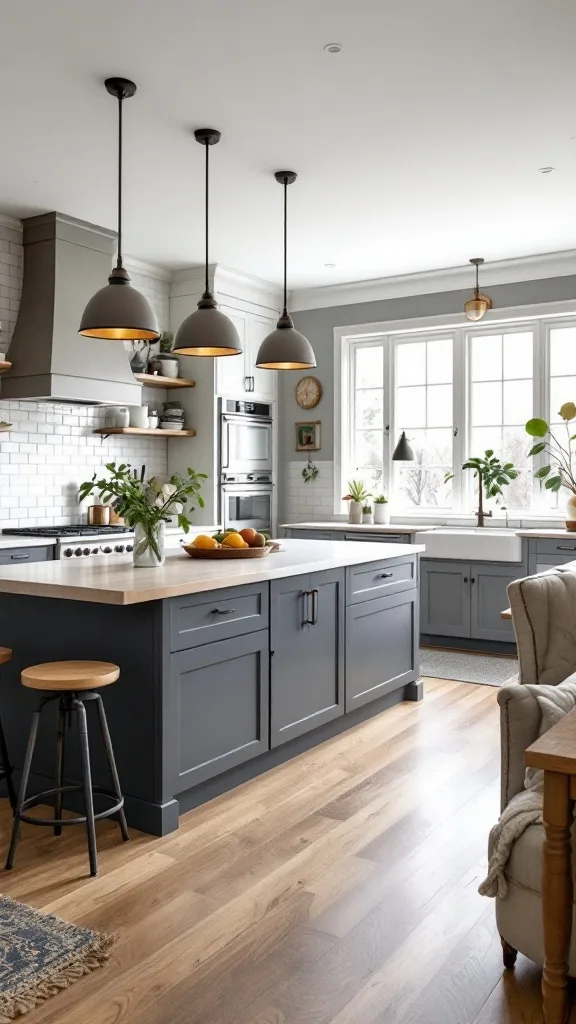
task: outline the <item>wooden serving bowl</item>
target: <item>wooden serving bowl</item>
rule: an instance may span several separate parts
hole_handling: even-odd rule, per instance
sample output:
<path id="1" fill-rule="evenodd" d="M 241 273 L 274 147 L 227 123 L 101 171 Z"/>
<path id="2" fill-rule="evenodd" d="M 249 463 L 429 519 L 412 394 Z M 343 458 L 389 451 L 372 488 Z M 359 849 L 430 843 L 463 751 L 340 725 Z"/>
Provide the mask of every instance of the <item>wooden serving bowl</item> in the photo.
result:
<path id="1" fill-rule="evenodd" d="M 184 551 L 192 558 L 216 559 L 262 558 L 268 556 L 273 549 L 273 546 L 268 544 L 264 547 L 256 548 L 235 548 L 225 547 L 209 549 L 205 549 L 196 547 L 192 544 L 187 545 L 182 545 Z"/>

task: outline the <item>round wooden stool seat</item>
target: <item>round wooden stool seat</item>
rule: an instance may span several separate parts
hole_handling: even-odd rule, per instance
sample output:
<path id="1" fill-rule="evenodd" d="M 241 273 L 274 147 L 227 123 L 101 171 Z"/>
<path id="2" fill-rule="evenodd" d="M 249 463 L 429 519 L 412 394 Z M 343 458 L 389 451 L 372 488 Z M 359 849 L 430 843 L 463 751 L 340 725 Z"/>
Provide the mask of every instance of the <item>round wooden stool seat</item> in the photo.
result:
<path id="1" fill-rule="evenodd" d="M 0 647 L 0 665 L 6 663 L 10 661 L 12 657 L 12 653 L 13 653 L 11 649 L 6 647 Z"/>
<path id="2" fill-rule="evenodd" d="M 107 662 L 83 660 L 70 660 L 66 661 L 43 663 L 27 667 L 22 671 L 21 678 L 22 684 L 27 687 L 38 690 L 59 691 L 78 691 L 96 689 L 106 686 L 118 680 L 120 672 L 118 665 Z"/>

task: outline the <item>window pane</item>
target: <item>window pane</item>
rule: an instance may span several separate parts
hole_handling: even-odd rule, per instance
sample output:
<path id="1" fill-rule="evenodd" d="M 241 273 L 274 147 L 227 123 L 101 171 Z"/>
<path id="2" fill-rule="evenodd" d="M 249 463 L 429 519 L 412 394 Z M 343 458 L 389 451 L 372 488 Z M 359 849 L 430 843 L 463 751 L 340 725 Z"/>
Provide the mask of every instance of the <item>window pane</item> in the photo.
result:
<path id="1" fill-rule="evenodd" d="M 474 457 L 483 456 L 486 450 L 491 449 L 499 454 L 502 446 L 502 429 L 498 426 L 473 428 L 471 436 L 470 455 Z"/>
<path id="2" fill-rule="evenodd" d="M 476 383 L 472 385 L 472 425 L 479 425 L 500 424 L 502 415 L 502 385 L 499 381 L 492 383 Z"/>
<path id="3" fill-rule="evenodd" d="M 530 438 L 521 427 L 519 428 L 505 427 L 502 434 L 501 451 L 503 457 L 503 461 L 511 461 L 517 469 L 530 468 L 535 469 L 532 458 L 529 458 L 527 454 L 531 447 L 534 439 Z"/>
<path id="4" fill-rule="evenodd" d="M 396 383 L 398 387 L 410 385 L 424 384 L 426 379 L 426 342 L 400 343 L 396 349 Z"/>
<path id="5" fill-rule="evenodd" d="M 503 386 L 504 390 L 504 422 L 511 425 L 524 424 L 530 419 L 532 412 L 532 380 L 519 380 L 517 381 L 505 381 Z"/>
<path id="6" fill-rule="evenodd" d="M 552 376 L 560 376 L 572 374 L 576 374 L 576 326 L 567 328 L 554 328 L 550 330 L 550 371 Z"/>
<path id="7" fill-rule="evenodd" d="M 450 469 L 452 465 L 452 428 L 413 431 L 410 435 L 410 444 L 414 452 L 415 459 L 420 465 L 443 467 Z"/>
<path id="8" fill-rule="evenodd" d="M 359 347 L 356 348 L 356 379 L 355 383 L 357 388 L 368 387 L 383 387 L 383 349 L 381 345 L 377 346 Z"/>
<path id="9" fill-rule="evenodd" d="M 356 426 L 359 428 L 383 428 L 383 413 L 382 409 L 383 395 L 382 390 L 374 389 L 358 390 L 356 393 Z"/>
<path id="10" fill-rule="evenodd" d="M 453 376 L 452 355 L 452 342 L 449 338 L 436 341 L 427 342 L 427 382 L 430 384 L 452 383 Z"/>
<path id="11" fill-rule="evenodd" d="M 472 381 L 487 381 L 500 379 L 502 370 L 502 338 L 500 334 L 495 336 L 483 336 L 473 337 L 471 346 L 472 364 L 472 372 L 471 377 Z"/>
<path id="12" fill-rule="evenodd" d="M 399 430 L 405 430 L 410 428 L 425 427 L 426 423 L 426 387 L 399 387 L 396 393 L 396 421 Z M 414 346 L 405 346 L 410 348 Z"/>
<path id="13" fill-rule="evenodd" d="M 532 332 L 524 332 L 515 334 L 505 334 L 504 339 L 503 359 L 504 379 L 532 378 L 533 372 L 533 355 Z"/>
<path id="14" fill-rule="evenodd" d="M 382 472 L 383 435 L 383 431 L 358 431 L 355 435 L 355 449 L 353 455 L 353 466 L 355 475 L 358 471 L 358 467 L 371 466 L 378 467 Z"/>
<path id="15" fill-rule="evenodd" d="M 417 507 L 450 508 L 452 504 L 452 481 L 444 482 L 445 471 L 441 469 L 430 469 L 415 463 L 411 468 L 401 470 L 398 477 L 397 486 L 403 506 L 412 506 Z"/>
<path id="16" fill-rule="evenodd" d="M 450 426 L 453 420 L 452 409 L 452 385 L 434 385 L 427 388 L 427 423 L 428 427 Z"/>
<path id="17" fill-rule="evenodd" d="M 382 492 L 383 488 L 382 465 L 382 460 L 375 456 L 372 463 L 366 466 L 358 466 L 354 472 L 355 478 L 363 480 L 365 485 L 368 490 L 374 493 Z"/>
<path id="18" fill-rule="evenodd" d="M 557 423 L 562 422 L 559 415 L 559 410 L 565 402 L 576 400 L 576 377 L 557 377 L 550 380 L 550 423 Z"/>

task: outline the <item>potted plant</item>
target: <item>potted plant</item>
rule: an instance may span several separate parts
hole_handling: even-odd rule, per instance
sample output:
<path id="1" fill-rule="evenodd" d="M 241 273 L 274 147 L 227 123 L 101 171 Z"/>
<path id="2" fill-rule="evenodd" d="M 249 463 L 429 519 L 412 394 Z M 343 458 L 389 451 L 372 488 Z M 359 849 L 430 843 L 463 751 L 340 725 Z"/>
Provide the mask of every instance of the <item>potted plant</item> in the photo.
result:
<path id="1" fill-rule="evenodd" d="M 348 482 L 348 493 L 344 496 L 342 500 L 350 502 L 348 520 L 350 524 L 360 524 L 362 520 L 362 509 L 366 500 L 370 495 L 365 486 L 363 481 L 359 480 L 353 480 Z"/>
<path id="2" fill-rule="evenodd" d="M 374 519 L 372 511 L 372 507 L 369 505 L 364 505 L 362 511 L 362 524 L 367 525 L 371 525 L 374 523 Z"/>
<path id="3" fill-rule="evenodd" d="M 484 457 L 470 457 L 462 466 L 462 470 L 471 470 L 478 479 L 478 498 L 477 521 L 478 527 L 484 527 L 484 519 L 492 516 L 492 511 L 484 512 L 483 497 L 489 498 L 503 496 L 502 487 L 518 477 L 518 471 L 511 462 L 504 463 L 495 455 L 493 450 L 489 449 L 484 451 Z M 447 473 L 444 478 L 446 482 L 453 477 L 453 473 Z"/>
<path id="4" fill-rule="evenodd" d="M 128 464 L 111 462 L 105 467 L 109 474 L 108 478 L 97 479 L 96 472 L 90 481 L 84 482 L 79 489 L 79 497 L 82 501 L 95 492 L 104 503 L 109 503 L 113 498 L 116 512 L 130 526 L 134 528 L 133 562 L 136 567 L 157 567 L 164 563 L 164 542 L 165 524 L 173 516 L 177 516 L 178 525 L 187 533 L 191 524 L 188 514 L 194 511 L 194 506 L 188 503 L 195 500 L 202 509 L 205 504 L 200 494 L 200 488 L 206 475 L 189 468 L 185 477 L 177 473 L 172 475 L 168 482 L 156 476 L 145 481 L 145 467 L 138 473 Z"/>
<path id="5" fill-rule="evenodd" d="M 378 525 L 385 525 L 389 523 L 390 516 L 389 505 L 389 500 L 383 493 L 374 497 L 374 523 Z"/>
<path id="6" fill-rule="evenodd" d="M 565 424 L 566 434 L 566 443 L 562 444 L 557 438 L 546 421 L 539 418 L 533 418 L 526 423 L 525 430 L 531 438 L 541 438 L 528 452 L 528 456 L 536 456 L 544 452 L 550 461 L 535 473 L 535 477 L 552 493 L 557 493 L 562 487 L 570 492 L 566 502 L 566 528 L 571 531 L 576 531 L 576 480 L 574 475 L 572 443 L 576 438 L 576 433 L 572 433 L 569 425 L 576 417 L 576 403 L 568 402 L 562 405 L 559 414 Z"/>

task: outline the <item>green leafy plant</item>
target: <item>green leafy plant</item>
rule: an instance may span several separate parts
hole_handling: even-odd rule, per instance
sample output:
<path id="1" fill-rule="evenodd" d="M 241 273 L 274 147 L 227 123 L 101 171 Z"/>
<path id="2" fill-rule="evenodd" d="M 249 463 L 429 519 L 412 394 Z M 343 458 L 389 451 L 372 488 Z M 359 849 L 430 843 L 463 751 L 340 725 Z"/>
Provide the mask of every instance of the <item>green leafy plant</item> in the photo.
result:
<path id="1" fill-rule="evenodd" d="M 319 471 L 316 465 L 315 465 L 309 460 L 307 465 L 303 469 L 301 474 L 303 479 L 305 483 L 313 482 L 319 476 Z"/>
<path id="2" fill-rule="evenodd" d="M 557 438 L 546 421 L 539 418 L 533 418 L 526 423 L 525 430 L 531 438 L 541 438 L 528 452 L 528 456 L 535 456 L 545 452 L 550 461 L 547 465 L 543 466 L 535 472 L 535 477 L 549 490 L 556 493 L 563 487 L 576 494 L 576 480 L 574 475 L 572 442 L 576 439 L 576 433 L 571 435 L 571 429 L 569 425 L 576 417 L 576 405 L 572 402 L 566 402 L 562 406 L 558 413 L 565 424 L 566 434 L 566 445 L 562 444 Z"/>
<path id="3" fill-rule="evenodd" d="M 372 507 L 369 505 L 364 505 L 362 509 L 363 514 L 366 515 L 371 515 L 372 513 Z"/>
<path id="4" fill-rule="evenodd" d="M 390 499 L 383 494 L 381 494 L 374 497 L 374 504 L 381 504 L 383 505 L 388 503 Z"/>
<path id="5" fill-rule="evenodd" d="M 478 527 L 484 527 L 484 518 L 492 516 L 492 512 L 484 512 L 483 503 L 484 494 L 487 499 L 496 497 L 503 496 L 503 486 L 509 485 L 518 475 L 518 471 L 511 462 L 504 463 L 495 455 L 492 448 L 484 451 L 484 457 L 471 457 L 462 464 L 462 470 L 471 470 L 478 479 L 478 497 L 479 503 L 477 513 Z M 447 473 L 444 478 L 445 482 L 453 477 L 453 473 Z"/>
<path id="6" fill-rule="evenodd" d="M 145 539 L 143 550 L 149 547 L 159 561 L 161 557 L 158 545 L 157 530 L 160 523 L 168 520 L 173 516 L 177 516 L 178 525 L 187 533 L 191 524 L 188 516 L 194 509 L 193 500 L 203 509 L 204 502 L 199 491 L 207 475 L 188 468 L 186 477 L 175 472 L 167 482 L 156 476 L 145 482 L 145 467 L 139 473 L 128 464 L 111 462 L 105 466 L 110 476 L 97 479 L 96 472 L 90 481 L 84 482 L 79 489 L 79 499 L 82 501 L 95 492 L 104 503 L 114 502 L 116 512 L 132 527 L 139 525 L 142 529 Z"/>
<path id="7" fill-rule="evenodd" d="M 165 331 L 160 334 L 158 341 L 159 343 L 159 352 L 163 354 L 167 354 L 172 352 L 174 341 L 174 336 L 172 332 Z"/>
<path id="8" fill-rule="evenodd" d="M 370 492 L 366 488 L 364 482 L 361 480 L 352 480 L 347 483 L 348 489 L 348 493 L 344 496 L 343 500 L 351 500 L 363 505 L 367 498 L 371 496 Z"/>

